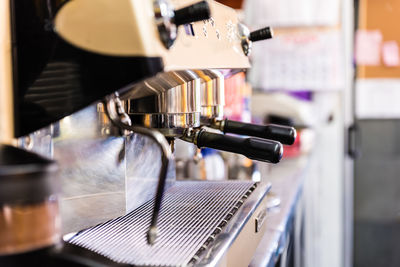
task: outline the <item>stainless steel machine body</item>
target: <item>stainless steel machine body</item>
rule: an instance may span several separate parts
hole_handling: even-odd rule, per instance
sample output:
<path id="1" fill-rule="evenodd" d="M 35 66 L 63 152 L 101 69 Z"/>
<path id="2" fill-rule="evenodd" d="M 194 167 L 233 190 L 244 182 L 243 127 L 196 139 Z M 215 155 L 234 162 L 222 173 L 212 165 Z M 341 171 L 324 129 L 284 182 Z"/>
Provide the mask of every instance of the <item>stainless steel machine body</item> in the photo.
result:
<path id="1" fill-rule="evenodd" d="M 197 70 L 195 71 L 201 79 L 201 108 L 202 120 L 212 118 L 223 119 L 223 110 L 225 103 L 225 98 L 224 77 L 220 71 L 216 70 Z"/>
<path id="2" fill-rule="evenodd" d="M 119 129 L 112 124 L 105 112 L 103 102 L 98 102 L 49 126 L 19 139 L 19 146 L 56 160 L 60 167 L 60 176 L 62 185 L 61 216 L 64 234 L 77 231 L 125 214 L 151 198 L 155 195 L 159 172 L 161 167 L 161 153 L 158 146 L 149 138 L 139 134 L 133 134 L 126 137 L 120 136 Z M 175 181 L 174 161 L 171 161 L 168 177 L 167 187 Z"/>
<path id="3" fill-rule="evenodd" d="M 125 137 L 118 136 L 119 129 L 113 125 L 104 112 L 104 104 L 99 102 L 54 124 L 19 140 L 21 146 L 54 158 L 60 164 L 63 195 L 61 202 L 61 215 L 65 240 L 74 245 L 88 249 L 121 263 L 139 263 L 154 266 L 168 266 L 154 261 L 153 253 L 163 254 L 171 262 L 171 266 L 183 266 L 187 263 L 203 266 L 242 266 L 243 263 L 251 260 L 251 256 L 263 234 L 264 219 L 267 209 L 265 196 L 270 189 L 270 184 L 260 184 L 247 193 L 247 189 L 241 193 L 235 187 L 252 187 L 253 183 L 249 182 L 238 183 L 225 181 L 217 183 L 197 182 L 175 182 L 175 165 L 170 165 L 167 183 L 167 191 L 159 220 L 159 238 L 153 247 L 146 244 L 145 237 L 153 205 L 158 172 L 161 166 L 161 154 L 157 145 L 149 138 L 136 134 Z M 95 236 L 86 236 L 87 243 L 74 242 L 71 233 L 80 231 L 87 228 L 94 229 Z M 91 246 L 92 242 L 97 242 L 104 239 L 105 250 L 110 252 L 105 254 Z M 172 249 L 184 246 L 194 246 L 180 257 Z M 248 255 L 239 260 L 235 258 L 239 250 L 247 250 Z M 212 225 L 199 226 L 208 218 L 213 218 Z M 106 232 L 97 227 L 90 228 L 98 224 L 106 226 Z M 124 235 L 115 235 L 121 229 L 127 229 Z M 113 250 L 108 250 L 106 244 L 115 244 Z M 137 212 L 140 220 L 130 221 Z M 230 193 L 239 196 L 236 200 L 229 198 Z M 213 232 L 217 233 L 211 243 L 209 237 Z M 229 220 L 225 218 L 233 209 L 233 213 Z M 141 256 L 133 257 L 138 249 Z M 179 207 L 187 207 L 178 214 Z M 198 243 L 194 243 L 193 237 L 198 237 Z M 128 238 L 138 238 L 139 243 Z M 208 239 L 207 246 L 200 245 Z M 191 197 L 195 202 L 191 203 L 187 198 Z M 127 221 L 118 218 L 132 218 Z M 123 255 L 132 255 L 128 259 Z M 220 206 L 225 201 L 227 206 Z M 199 237 L 197 231 L 203 232 Z M 85 236 L 85 231 L 79 235 Z M 218 207 L 222 212 L 218 213 Z"/>
<path id="4" fill-rule="evenodd" d="M 186 71 L 180 71 L 161 73 L 136 85 L 125 94 L 121 94 L 121 100 L 126 100 L 126 109 L 133 123 L 158 130 L 168 137 L 181 136 L 186 128 L 200 127 L 200 78 L 193 72 L 188 70 Z"/>

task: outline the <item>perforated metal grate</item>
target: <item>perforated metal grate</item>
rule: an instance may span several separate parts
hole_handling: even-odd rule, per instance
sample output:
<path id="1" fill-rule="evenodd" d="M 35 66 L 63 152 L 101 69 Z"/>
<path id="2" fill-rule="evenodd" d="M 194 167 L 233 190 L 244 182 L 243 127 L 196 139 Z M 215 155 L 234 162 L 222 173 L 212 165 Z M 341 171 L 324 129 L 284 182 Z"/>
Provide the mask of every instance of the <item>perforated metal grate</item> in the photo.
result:
<path id="1" fill-rule="evenodd" d="M 158 225 L 159 229 L 159 235 L 153 247 L 146 243 L 146 233 L 148 229 L 153 205 L 153 201 L 148 202 L 124 216 L 117 218 L 83 231 L 71 238 L 69 242 L 96 252 L 117 262 L 126 264 L 152 266 L 184 266 L 194 264 L 208 247 L 249 195 L 255 189 L 256 184 L 249 182 L 177 182 L 174 186 L 167 190 L 164 197 Z"/>

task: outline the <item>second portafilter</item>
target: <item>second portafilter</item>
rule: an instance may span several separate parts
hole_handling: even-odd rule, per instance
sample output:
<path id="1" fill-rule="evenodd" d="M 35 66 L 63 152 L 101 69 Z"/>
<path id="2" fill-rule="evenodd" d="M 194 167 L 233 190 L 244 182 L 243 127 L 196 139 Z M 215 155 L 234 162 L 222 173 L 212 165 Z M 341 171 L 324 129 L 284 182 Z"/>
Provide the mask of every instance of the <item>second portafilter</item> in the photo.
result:
<path id="1" fill-rule="evenodd" d="M 201 79 L 201 124 L 221 131 L 224 133 L 230 133 L 261 138 L 267 140 L 274 140 L 286 145 L 292 145 L 296 138 L 296 130 L 292 127 L 271 124 L 265 125 L 260 125 L 235 121 L 227 119 L 223 119 L 223 109 L 225 104 L 224 97 L 224 76 L 219 72 L 215 70 L 197 70 L 195 71 Z"/>

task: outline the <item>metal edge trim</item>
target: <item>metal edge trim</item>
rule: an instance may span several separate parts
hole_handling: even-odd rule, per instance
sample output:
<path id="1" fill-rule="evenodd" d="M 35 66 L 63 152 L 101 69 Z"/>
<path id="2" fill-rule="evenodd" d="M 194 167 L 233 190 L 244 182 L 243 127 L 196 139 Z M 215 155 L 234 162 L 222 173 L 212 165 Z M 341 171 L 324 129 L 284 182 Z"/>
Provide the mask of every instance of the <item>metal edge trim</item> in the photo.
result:
<path id="1" fill-rule="evenodd" d="M 238 210 L 235 215 L 222 231 L 216 238 L 213 244 L 210 248 L 200 260 L 195 266 L 217 266 L 223 258 L 240 233 L 244 227 L 249 221 L 251 217 L 258 207 L 271 188 L 271 184 L 268 182 L 263 182 L 258 184 L 256 188 L 244 203 Z"/>

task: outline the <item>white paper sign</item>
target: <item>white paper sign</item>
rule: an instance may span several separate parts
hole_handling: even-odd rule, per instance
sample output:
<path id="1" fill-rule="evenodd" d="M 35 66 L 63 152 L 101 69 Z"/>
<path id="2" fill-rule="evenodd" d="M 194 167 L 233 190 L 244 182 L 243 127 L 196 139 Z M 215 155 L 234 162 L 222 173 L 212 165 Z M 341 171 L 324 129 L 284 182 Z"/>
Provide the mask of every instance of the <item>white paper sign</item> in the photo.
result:
<path id="1" fill-rule="evenodd" d="M 360 119 L 395 119 L 400 118 L 400 106 L 399 102 L 400 98 L 400 79 L 359 79 L 356 83 L 356 116 Z"/>
<path id="2" fill-rule="evenodd" d="M 388 42 L 384 42 L 382 46 L 382 56 L 385 66 L 390 67 L 397 67 L 400 65 L 399 50 L 398 44 L 397 41 L 386 41 Z"/>
<path id="3" fill-rule="evenodd" d="M 253 26 L 278 26 L 282 27 L 295 26 L 335 26 L 340 24 L 340 0 L 258 0 L 246 0 L 244 4 L 246 23 Z"/>
<path id="4" fill-rule="evenodd" d="M 376 66 L 380 65 L 380 60 L 382 40 L 382 35 L 380 31 L 376 30 L 370 31 L 372 30 L 358 30 L 356 34 L 355 47 L 355 53 L 356 63 L 359 65 L 372 66 Z"/>
<path id="5" fill-rule="evenodd" d="M 344 87 L 343 48 L 341 41 L 341 36 L 339 31 L 334 30 L 330 31 L 300 32 L 280 35 L 273 39 L 263 42 L 253 44 L 252 61 L 252 67 L 249 72 L 249 78 L 252 85 L 256 88 L 267 90 L 309 90 L 313 91 L 330 90 L 340 90 Z"/>

